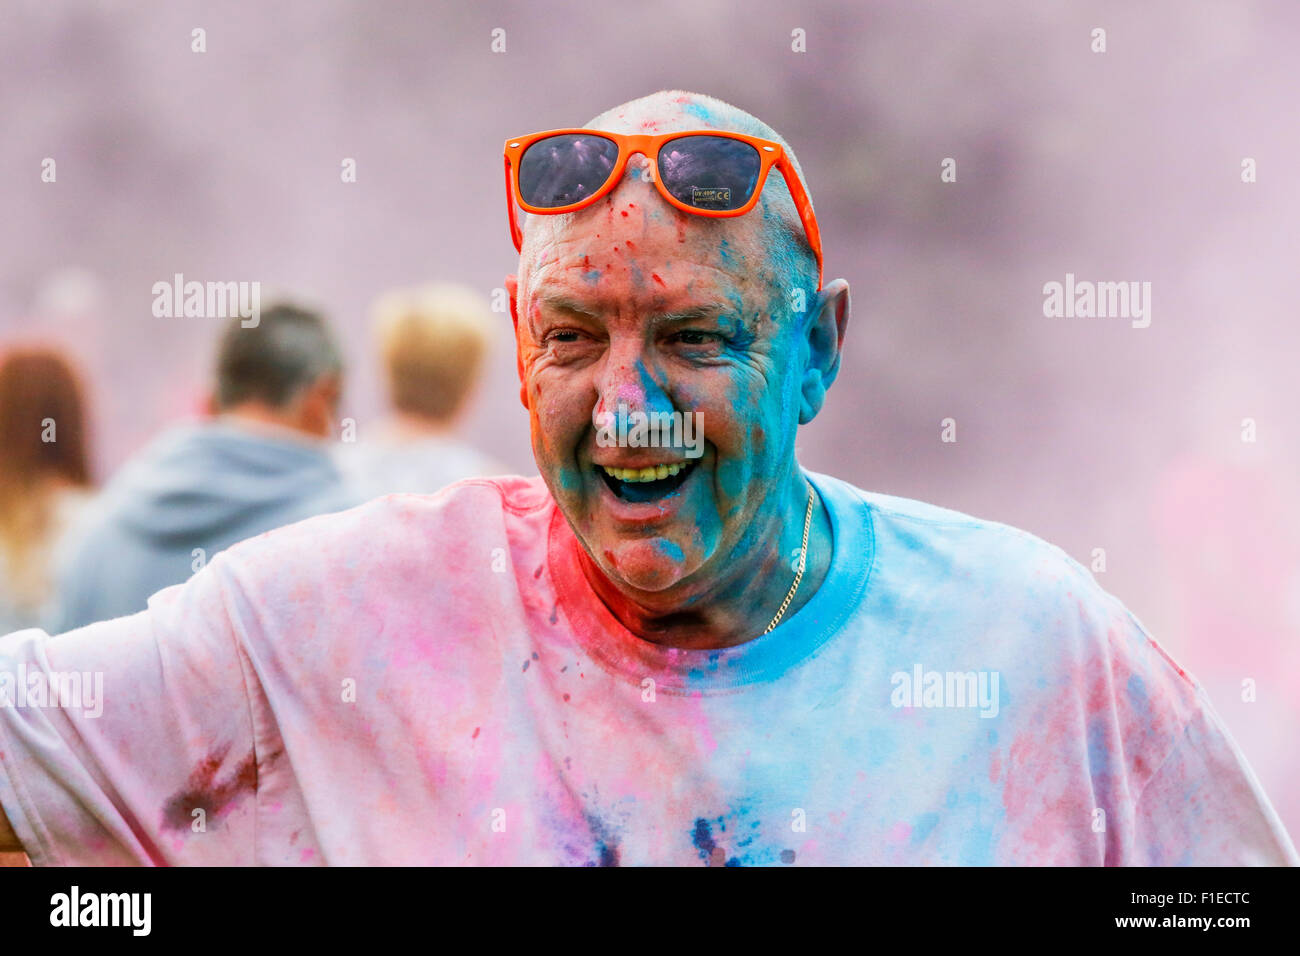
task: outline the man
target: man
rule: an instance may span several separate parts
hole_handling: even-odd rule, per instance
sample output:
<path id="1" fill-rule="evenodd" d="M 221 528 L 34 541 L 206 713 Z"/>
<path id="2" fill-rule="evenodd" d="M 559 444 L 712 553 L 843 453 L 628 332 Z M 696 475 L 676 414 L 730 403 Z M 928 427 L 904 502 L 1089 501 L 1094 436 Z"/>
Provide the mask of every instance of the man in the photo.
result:
<path id="1" fill-rule="evenodd" d="M 0 710 L 0 804 L 35 862 L 825 865 L 855 863 L 1021 864 L 1294 863 L 1296 851 L 1198 686 L 1163 654 L 1126 610 L 1062 552 L 1023 532 L 913 501 L 868 493 L 801 468 L 793 456 L 796 428 L 816 416 L 837 373 L 850 308 L 847 282 L 820 283 L 820 243 L 797 163 L 773 131 L 749 115 L 711 98 L 671 91 L 622 105 L 575 133 L 507 140 L 511 201 L 529 213 L 513 295 L 522 390 L 541 478 L 467 480 L 433 497 L 390 496 L 337 516 L 313 519 L 230 549 L 185 585 L 156 594 L 147 613 L 53 638 L 28 630 L 0 642 L 0 658 L 9 669 L 103 671 L 111 695 L 98 722 L 69 709 Z M 691 142 L 642 137 L 714 129 Z"/>
<path id="2" fill-rule="evenodd" d="M 508 471 L 455 434 L 457 423 L 479 378 L 483 360 L 491 341 L 493 315 L 483 294 L 454 283 L 433 283 L 419 288 L 395 290 L 380 297 L 371 310 L 392 413 L 387 420 L 362 427 L 356 441 L 338 446 L 338 462 L 350 484 L 369 498 L 391 493 L 432 493 L 463 478 L 500 474 Z"/>
<path id="3" fill-rule="evenodd" d="M 323 318 L 314 312 L 281 304 L 264 312 L 258 325 L 245 328 L 237 317 L 226 326 L 218 346 L 211 420 L 170 429 L 145 449 L 112 480 L 60 580 L 63 630 L 144 610 L 150 594 L 184 580 L 221 550 L 238 541 L 309 516 L 348 508 L 362 499 L 346 490 L 323 441 L 332 434 L 341 387 L 341 356 Z"/>

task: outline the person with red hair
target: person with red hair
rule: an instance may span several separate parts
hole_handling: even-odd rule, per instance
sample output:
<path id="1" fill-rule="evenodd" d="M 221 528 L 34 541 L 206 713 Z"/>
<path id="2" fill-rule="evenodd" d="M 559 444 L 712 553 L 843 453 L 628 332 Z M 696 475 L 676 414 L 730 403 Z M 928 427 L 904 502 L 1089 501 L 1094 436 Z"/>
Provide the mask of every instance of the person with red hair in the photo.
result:
<path id="1" fill-rule="evenodd" d="M 53 576 L 61 547 L 87 499 L 91 484 L 87 448 L 87 431 L 82 385 L 72 364 L 56 349 L 34 346 L 10 348 L 0 359 L 0 633 L 33 626 L 47 627 L 55 611 Z"/>

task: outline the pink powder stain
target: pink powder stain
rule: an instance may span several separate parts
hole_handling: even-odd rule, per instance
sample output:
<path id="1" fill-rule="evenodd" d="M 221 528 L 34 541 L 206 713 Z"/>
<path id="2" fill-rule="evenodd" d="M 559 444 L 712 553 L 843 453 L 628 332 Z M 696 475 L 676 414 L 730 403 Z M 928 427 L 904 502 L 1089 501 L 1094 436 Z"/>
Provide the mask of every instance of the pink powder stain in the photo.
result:
<path id="1" fill-rule="evenodd" d="M 1025 731 L 1013 740 L 1004 767 L 995 752 L 989 777 L 1003 776 L 1002 802 L 1008 816 L 1008 841 L 1025 849 L 1023 856 L 1047 864 L 1078 862 L 1100 852 L 1087 824 L 1094 807 L 1120 807 L 1134 799 L 1149 779 L 1155 763 L 1167 753 L 1193 704 L 1194 689 L 1155 644 L 1120 617 L 1112 621 L 1101 646 L 1068 663 L 1060 684 L 1076 689 L 1071 696 L 1083 706 L 1069 707 L 1050 699 Z M 1101 766 L 1091 767 L 1093 787 L 1084 787 L 1063 768 L 1089 765 L 1088 747 L 1101 747 L 1108 756 Z M 1096 630 L 1102 625 L 1081 605 L 1079 627 Z M 1066 629 L 1060 635 L 1067 644 L 1074 636 Z"/>
<path id="2" fill-rule="evenodd" d="M 711 755 L 716 752 L 718 745 L 716 740 L 712 733 L 711 724 L 703 705 L 703 697 L 692 699 L 691 713 L 688 719 L 689 724 L 694 728 L 699 737 L 702 754 Z"/>
<path id="3" fill-rule="evenodd" d="M 892 844 L 898 845 L 905 844 L 910 838 L 912 829 L 910 825 L 904 821 L 900 821 L 893 826 L 888 833 L 886 839 Z"/>
<path id="4" fill-rule="evenodd" d="M 1003 805 L 1009 815 L 1018 816 L 1024 813 L 1028 799 L 1033 794 L 1033 786 L 1036 780 L 1026 778 L 1031 768 L 1035 767 L 1034 740 L 1030 735 L 1022 734 L 1014 740 L 1010 750 L 1008 772 L 1003 791 Z"/>
<path id="5" fill-rule="evenodd" d="M 315 851 L 311 849 L 304 849 L 300 855 L 300 862 L 305 863 L 309 862 L 315 857 Z"/>

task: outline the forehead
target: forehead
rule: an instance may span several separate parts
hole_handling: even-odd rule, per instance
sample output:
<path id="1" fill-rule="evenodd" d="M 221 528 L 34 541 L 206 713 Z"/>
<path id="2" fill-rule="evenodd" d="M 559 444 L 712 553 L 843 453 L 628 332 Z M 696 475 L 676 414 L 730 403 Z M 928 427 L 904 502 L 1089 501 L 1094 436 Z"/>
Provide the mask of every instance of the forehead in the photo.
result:
<path id="1" fill-rule="evenodd" d="M 591 124 L 592 128 L 615 132 L 640 133 L 676 132 L 692 129 L 727 129 L 724 118 L 708 105 L 694 100 L 686 96 L 680 96 L 665 102 L 643 102 L 628 104 L 611 112 L 604 114 Z"/>
<path id="2" fill-rule="evenodd" d="M 685 213 L 668 204 L 653 185 L 641 178 L 642 163 L 635 156 L 619 185 L 597 203 L 573 214 L 529 216 L 520 280 L 532 297 L 564 290 L 566 296 L 599 304 L 608 299 L 659 301 L 694 297 L 719 297 L 738 304 L 766 294 L 772 270 L 761 241 L 764 210 L 761 205 L 743 217 L 711 218 Z"/>

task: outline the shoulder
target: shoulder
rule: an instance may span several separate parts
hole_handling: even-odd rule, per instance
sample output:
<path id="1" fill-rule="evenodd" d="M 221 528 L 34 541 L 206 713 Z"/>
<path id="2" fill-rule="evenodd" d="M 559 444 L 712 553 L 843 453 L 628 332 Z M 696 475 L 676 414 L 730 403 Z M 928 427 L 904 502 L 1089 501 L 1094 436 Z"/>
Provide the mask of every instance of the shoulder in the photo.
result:
<path id="1" fill-rule="evenodd" d="M 392 493 L 376 497 L 348 509 L 305 519 L 261 534 L 234 547 L 249 555 L 258 550 L 289 547 L 308 539 L 324 543 L 346 541 L 356 544 L 355 536 L 365 528 L 370 535 L 395 543 L 407 533 L 447 529 L 466 522 L 482 523 L 493 515 L 525 515 L 543 512 L 553 503 L 541 477 L 501 476 L 489 478 L 474 478 L 458 481 L 432 494 Z"/>
<path id="2" fill-rule="evenodd" d="M 183 585 L 160 592 L 149 601 L 156 618 L 181 628 L 193 627 L 192 609 L 204 608 L 200 616 L 227 618 L 245 641 L 269 653 L 272 645 L 282 650 L 308 635 L 316 647 L 347 645 L 361 634 L 416 632 L 456 610 L 486 615 L 492 605 L 510 601 L 515 576 L 500 572 L 511 566 L 516 551 L 543 548 L 554 504 L 540 478 L 508 477 L 460 481 L 433 495 L 391 494 L 341 512 L 316 516 L 248 538 L 219 553 Z"/>
<path id="3" fill-rule="evenodd" d="M 429 495 L 399 493 L 384 495 L 343 511 L 315 516 L 255 536 L 230 547 L 220 558 L 230 572 L 261 587 L 287 576 L 329 583 L 333 587 L 396 575 L 429 574 L 437 568 L 455 568 L 458 561 L 467 574 L 483 553 L 490 555 L 493 547 L 509 547 L 512 539 L 545 527 L 553 501 L 540 477 L 507 476 L 464 480 Z"/>
<path id="4" fill-rule="evenodd" d="M 866 491 L 833 479 L 839 499 L 852 503 L 869 515 L 876 552 L 874 585 L 909 594 L 921 605 L 946 608 L 972 625 L 981 626 L 989 637 L 1037 662 L 1046 670 L 1079 676 L 1081 671 L 1102 669 L 1145 675 L 1145 679 L 1162 687 L 1164 698 L 1180 701 L 1179 712 L 1190 706 L 1198 684 L 1171 658 L 1132 611 L 1099 583 L 1094 574 L 1060 547 L 1020 528 L 912 499 Z M 1137 691 L 1138 679 L 1128 689 Z"/>
<path id="5" fill-rule="evenodd" d="M 878 551 L 872 582 L 874 606 L 891 622 L 899 622 L 908 652 L 929 667 L 937 660 L 957 660 L 964 671 L 974 663 L 999 675 L 1007 750 L 1003 756 L 1004 798 L 1016 811 L 1015 827 L 1033 829 L 1051 816 L 1048 807 L 1071 806 L 1083 772 L 1089 776 L 1101 806 L 1129 804 L 1170 754 L 1188 726 L 1207 713 L 1208 702 L 1198 682 L 1166 652 L 1139 619 L 1086 568 L 1059 547 L 1022 529 L 921 502 L 845 488 L 870 514 Z"/>
<path id="6" fill-rule="evenodd" d="M 842 515 L 856 511 L 869 521 L 879 563 L 913 577 L 931 578 L 936 586 L 952 587 L 967 586 L 982 589 L 1013 587 L 1026 596 L 1049 600 L 1058 595 L 1072 596 L 1076 591 L 1095 601 L 1115 601 L 1100 588 L 1091 573 L 1059 547 L 1027 531 L 1011 525 L 913 499 L 865 490 L 839 480 L 819 476 L 819 487 L 830 491 L 829 498 Z"/>

